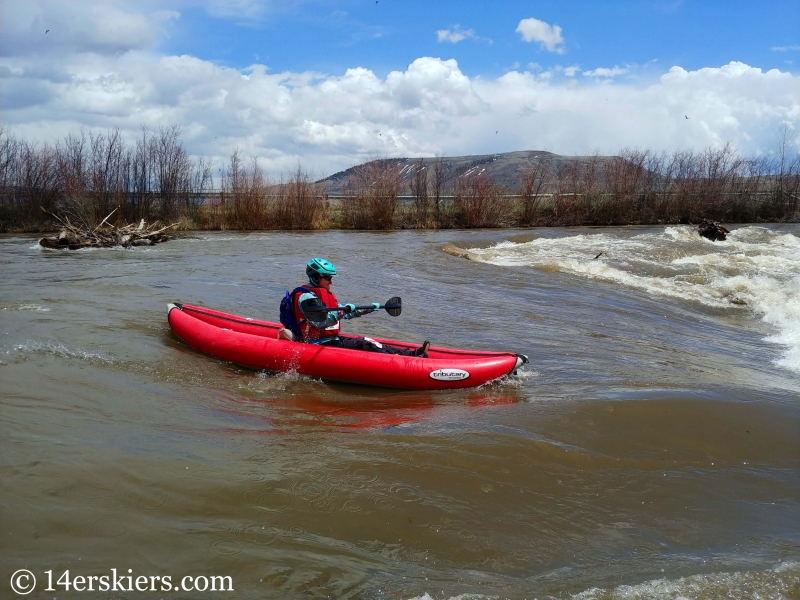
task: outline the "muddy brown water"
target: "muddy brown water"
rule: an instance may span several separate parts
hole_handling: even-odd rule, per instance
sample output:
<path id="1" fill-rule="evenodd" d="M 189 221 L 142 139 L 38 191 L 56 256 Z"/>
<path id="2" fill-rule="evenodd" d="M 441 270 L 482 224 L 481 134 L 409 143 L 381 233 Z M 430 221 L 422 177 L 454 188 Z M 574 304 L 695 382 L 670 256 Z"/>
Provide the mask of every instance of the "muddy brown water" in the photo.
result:
<path id="1" fill-rule="evenodd" d="M 684 228 L 649 228 L 363 233 L 202 233 L 150 248 L 69 252 L 41 250 L 32 236 L 0 236 L 0 467 L 1 598 L 11 598 L 22 568 L 37 578 L 31 597 L 196 598 L 800 598 L 800 368 L 794 369 L 792 305 L 800 282 L 791 270 L 791 245 L 800 233 L 796 225 L 741 229 L 728 247 L 702 245 Z M 518 351 L 532 360 L 517 376 L 476 389 L 451 392 L 412 392 L 326 383 L 293 374 L 254 373 L 196 352 L 178 340 L 166 326 L 166 303 L 180 301 L 275 321 L 283 291 L 302 282 L 303 265 L 312 256 L 328 257 L 339 269 L 333 288 L 342 302 L 364 303 L 402 296 L 403 315 L 375 314 L 345 323 L 346 331 L 445 346 Z M 77 592 L 55 582 L 69 569 L 71 578 L 108 575 L 112 571 L 157 582 L 157 592 L 117 580 L 117 591 Z M 179 588 L 186 575 L 201 588 L 215 576 L 228 576 L 234 589 L 223 593 Z M 474 261 L 450 255 L 447 246 L 470 250 Z M 701 271 L 686 269 L 686 246 Z M 785 319 L 771 318 L 770 301 Z"/>

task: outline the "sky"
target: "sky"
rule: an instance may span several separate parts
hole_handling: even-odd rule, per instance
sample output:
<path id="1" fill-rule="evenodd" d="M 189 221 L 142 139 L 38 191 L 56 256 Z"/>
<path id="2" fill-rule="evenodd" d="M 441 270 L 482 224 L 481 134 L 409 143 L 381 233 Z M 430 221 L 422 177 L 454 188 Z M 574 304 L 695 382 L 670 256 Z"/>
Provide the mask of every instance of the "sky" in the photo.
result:
<path id="1" fill-rule="evenodd" d="M 131 144 L 141 130 L 180 125 L 186 150 L 222 165 L 233 150 L 257 158 L 263 169 L 274 176 L 301 167 L 321 177 L 377 157 L 459 156 L 543 149 L 564 155 L 614 154 L 627 147 L 660 150 L 703 149 L 731 143 L 744 155 L 764 155 L 774 150 L 780 130 L 787 127 L 793 140 L 800 138 L 800 0 L 737 1 L 663 0 L 576 1 L 266 0 L 54 1 L 0 0 L 0 125 L 28 141 L 53 144 L 72 132 L 103 133 L 118 127 Z"/>

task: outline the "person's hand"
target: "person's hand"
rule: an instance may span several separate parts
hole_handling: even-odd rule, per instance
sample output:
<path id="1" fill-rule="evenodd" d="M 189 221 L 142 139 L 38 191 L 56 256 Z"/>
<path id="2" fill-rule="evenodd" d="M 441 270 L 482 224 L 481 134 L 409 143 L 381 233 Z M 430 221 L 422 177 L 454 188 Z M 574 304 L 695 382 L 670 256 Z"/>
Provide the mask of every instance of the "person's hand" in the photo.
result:
<path id="1" fill-rule="evenodd" d="M 351 313 L 355 311 L 356 307 L 355 305 L 350 303 L 345 305 L 345 313 Z"/>
<path id="2" fill-rule="evenodd" d="M 372 310 L 376 310 L 380 309 L 381 304 L 377 302 L 373 302 L 372 305 Z"/>

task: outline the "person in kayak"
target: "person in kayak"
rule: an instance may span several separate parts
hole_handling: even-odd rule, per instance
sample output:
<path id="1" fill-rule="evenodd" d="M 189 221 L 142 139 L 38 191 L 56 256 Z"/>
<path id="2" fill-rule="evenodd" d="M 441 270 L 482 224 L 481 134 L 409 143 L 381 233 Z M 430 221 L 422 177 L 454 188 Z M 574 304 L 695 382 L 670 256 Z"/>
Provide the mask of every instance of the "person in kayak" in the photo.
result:
<path id="1" fill-rule="evenodd" d="M 349 337 L 343 338 L 339 337 L 340 321 L 358 318 L 381 307 L 379 303 L 373 303 L 371 309 L 356 309 L 354 304 L 346 304 L 343 310 L 334 310 L 326 312 L 312 311 L 307 310 L 312 308 L 327 307 L 338 308 L 339 304 L 335 294 L 330 291 L 332 279 L 336 274 L 336 267 L 324 258 L 313 258 L 306 267 L 309 284 L 298 287 L 285 298 L 281 308 L 281 321 L 293 334 L 294 339 L 301 342 L 343 348 L 383 353 L 427 358 L 427 353 L 430 342 L 426 340 L 423 345 L 414 350 L 382 344 L 369 338 L 361 337 L 353 338 Z M 284 313 L 290 310 L 294 313 L 288 316 Z"/>

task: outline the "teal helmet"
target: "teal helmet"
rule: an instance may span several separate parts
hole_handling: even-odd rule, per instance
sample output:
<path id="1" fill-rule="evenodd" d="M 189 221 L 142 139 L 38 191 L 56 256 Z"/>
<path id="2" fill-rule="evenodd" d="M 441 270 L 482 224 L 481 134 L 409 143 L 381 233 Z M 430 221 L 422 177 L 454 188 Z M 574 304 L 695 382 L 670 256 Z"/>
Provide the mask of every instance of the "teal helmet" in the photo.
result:
<path id="1" fill-rule="evenodd" d="M 306 273 L 311 284 L 315 286 L 319 285 L 319 280 L 321 276 L 332 276 L 336 275 L 336 269 L 334 265 L 326 259 L 320 258 L 314 258 L 308 262 L 306 269 Z"/>

